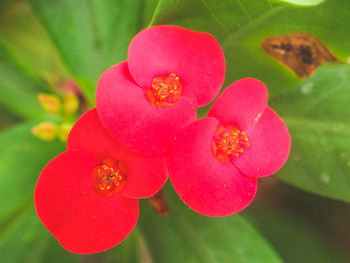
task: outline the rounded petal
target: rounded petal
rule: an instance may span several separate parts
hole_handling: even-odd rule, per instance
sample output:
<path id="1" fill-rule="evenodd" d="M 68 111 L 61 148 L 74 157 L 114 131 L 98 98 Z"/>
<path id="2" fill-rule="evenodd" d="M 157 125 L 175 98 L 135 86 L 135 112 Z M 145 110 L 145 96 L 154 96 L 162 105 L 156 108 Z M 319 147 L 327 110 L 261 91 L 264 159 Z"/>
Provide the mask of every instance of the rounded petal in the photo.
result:
<path id="1" fill-rule="evenodd" d="M 159 156 L 144 156 L 136 154 L 135 153 L 136 157 L 132 155 L 126 155 L 121 159 L 123 163 L 127 166 L 128 172 L 128 176 L 127 183 L 125 189 L 123 193 L 128 197 L 133 198 L 148 198 L 156 194 L 164 185 L 168 177 L 168 172 L 166 163 L 166 159 L 165 155 Z"/>
<path id="2" fill-rule="evenodd" d="M 69 134 L 67 142 L 67 150 L 86 150 L 96 155 L 101 158 L 109 157 L 113 157 L 119 159 L 124 150 L 121 150 L 121 146 L 117 142 L 107 131 L 102 125 L 98 117 L 96 109 L 92 109 L 82 115 L 74 125 Z"/>
<path id="3" fill-rule="evenodd" d="M 212 153 L 211 148 L 212 139 L 217 126 L 217 120 L 213 118 L 204 118 L 193 123 L 184 129 L 178 134 L 174 143 L 171 148 L 168 159 L 168 165 L 170 177 L 173 185 L 182 200 L 192 209 L 201 214 L 209 216 L 226 216 L 238 212 L 246 207 L 253 199 L 255 195 L 257 187 L 257 182 L 256 178 L 245 176 L 232 164 L 224 164 L 217 160 Z"/>
<path id="4" fill-rule="evenodd" d="M 128 170 L 127 181 L 123 194 L 132 198 L 147 198 L 157 193 L 166 182 L 168 175 L 165 156 L 146 156 L 132 152 L 123 147 L 114 139 L 111 136 L 102 125 L 98 117 L 96 109 L 92 109 L 80 117 L 70 132 L 67 143 L 67 150 L 87 150 L 101 158 L 112 157 L 118 160 L 124 164 Z"/>
<path id="5" fill-rule="evenodd" d="M 101 162 L 98 158 L 86 151 L 68 151 L 59 155 L 50 162 L 43 170 L 38 180 L 35 190 L 34 197 L 37 214 L 42 222 L 61 244 L 66 249 L 75 253 L 84 254 L 97 253 L 112 248 L 128 236 L 135 226 L 138 218 L 139 210 L 138 200 L 127 198 L 122 195 L 105 196 L 100 194 L 95 190 L 91 176 L 92 170 Z"/>
<path id="6" fill-rule="evenodd" d="M 153 106 L 146 97 L 145 91 L 138 86 L 133 80 L 129 72 L 127 63 L 124 62 L 112 67 L 103 74 L 99 81 L 96 96 L 97 111 L 100 119 L 103 125 L 118 142 L 132 151 L 144 154 L 154 155 L 165 153 L 170 145 L 172 139 L 178 130 L 196 119 L 196 112 L 191 103 L 185 96 L 173 105 L 167 108 L 158 108 Z"/>
<path id="7" fill-rule="evenodd" d="M 229 123 L 235 125 L 241 130 L 245 130 L 254 119 L 260 117 L 267 106 L 268 92 L 266 86 L 261 81 L 251 78 L 244 78 L 233 83 L 225 89 L 209 111 L 208 116 L 216 118 L 223 123 Z"/>
<path id="8" fill-rule="evenodd" d="M 137 34 L 130 44 L 128 52 L 128 61 L 131 74 L 137 83 L 145 89 L 149 89 L 154 78 L 160 76 L 175 73 L 181 80 L 183 84 L 183 95 L 189 97 L 195 107 L 204 106 L 212 101 L 218 94 L 223 84 L 226 68 L 224 55 L 220 46 L 214 37 L 207 33 L 197 32 L 175 26 L 156 26 L 144 30 Z"/>
<path id="9" fill-rule="evenodd" d="M 261 116 L 261 117 L 250 126 L 246 132 L 250 145 L 234 162 L 235 166 L 242 172 L 250 176 L 259 177 L 264 177 L 275 173 L 283 166 L 287 159 L 290 151 L 291 141 L 288 130 L 283 121 L 274 111 L 267 107 Z"/>

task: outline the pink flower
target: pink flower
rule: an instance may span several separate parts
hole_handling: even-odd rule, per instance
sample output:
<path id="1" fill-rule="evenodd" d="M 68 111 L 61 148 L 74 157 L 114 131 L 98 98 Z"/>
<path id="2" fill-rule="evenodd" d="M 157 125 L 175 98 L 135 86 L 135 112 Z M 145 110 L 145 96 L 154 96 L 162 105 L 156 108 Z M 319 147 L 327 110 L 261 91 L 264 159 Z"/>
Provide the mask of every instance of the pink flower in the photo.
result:
<path id="1" fill-rule="evenodd" d="M 209 112 L 208 117 L 195 121 L 178 133 L 171 148 L 168 158 L 169 173 L 173 186 L 184 202 L 191 208 L 199 213 L 210 216 L 225 216 L 238 212 L 246 207 L 254 198 L 257 188 L 257 177 L 265 177 L 278 171 L 286 161 L 289 154 L 291 142 L 289 133 L 285 125 L 276 113 L 267 106 L 267 90 L 264 84 L 258 80 L 246 78 L 238 81 L 230 85 L 219 97 Z"/>
<path id="2" fill-rule="evenodd" d="M 98 118 L 96 110 L 90 110 L 79 119 L 70 132 L 67 145 L 67 151 L 57 156 L 45 167 L 40 176 L 37 183 L 34 196 L 37 213 L 42 222 L 61 244 L 64 248 L 74 253 L 87 254 L 100 252 L 113 247 L 122 241 L 132 230 L 136 224 L 139 212 L 139 204 L 137 198 L 147 198 L 158 192 L 167 179 L 167 171 L 164 156 L 145 156 L 131 152 L 118 144 L 107 132 L 102 126 Z"/>
<path id="3" fill-rule="evenodd" d="M 128 52 L 128 61 L 116 65 L 107 70 L 99 80 L 96 96 L 96 102 L 98 114 L 103 125 L 117 141 L 125 147 L 133 151 L 144 154 L 162 154 L 166 152 L 176 132 L 196 119 L 196 107 L 200 107 L 209 103 L 217 96 L 223 83 L 225 71 L 225 60 L 222 50 L 216 40 L 210 35 L 206 33 L 196 32 L 176 26 L 158 26 L 146 29 L 137 34 L 130 44 Z"/>

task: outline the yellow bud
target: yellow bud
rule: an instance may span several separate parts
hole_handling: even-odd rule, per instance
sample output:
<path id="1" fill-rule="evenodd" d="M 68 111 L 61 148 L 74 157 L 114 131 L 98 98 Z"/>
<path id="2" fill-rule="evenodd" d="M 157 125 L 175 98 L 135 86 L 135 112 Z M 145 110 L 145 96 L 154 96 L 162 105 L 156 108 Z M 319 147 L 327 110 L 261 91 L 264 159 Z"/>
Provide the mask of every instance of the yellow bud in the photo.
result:
<path id="1" fill-rule="evenodd" d="M 69 123 L 63 123 L 59 128 L 58 135 L 59 139 L 64 142 L 66 142 L 70 131 L 72 129 L 73 125 Z"/>
<path id="2" fill-rule="evenodd" d="M 61 106 L 61 104 L 59 98 L 55 95 L 47 94 L 43 93 L 39 93 L 38 95 L 38 99 L 42 106 L 47 112 L 55 114 L 59 113 Z"/>
<path id="3" fill-rule="evenodd" d="M 64 96 L 63 103 L 63 107 L 65 112 L 69 114 L 75 113 L 77 110 L 79 106 L 79 100 L 77 96 L 72 92 L 70 92 Z"/>
<path id="4" fill-rule="evenodd" d="M 31 128 L 31 133 L 36 137 L 46 141 L 51 141 L 56 137 L 57 133 L 57 128 L 55 124 L 50 122 L 43 122 Z"/>

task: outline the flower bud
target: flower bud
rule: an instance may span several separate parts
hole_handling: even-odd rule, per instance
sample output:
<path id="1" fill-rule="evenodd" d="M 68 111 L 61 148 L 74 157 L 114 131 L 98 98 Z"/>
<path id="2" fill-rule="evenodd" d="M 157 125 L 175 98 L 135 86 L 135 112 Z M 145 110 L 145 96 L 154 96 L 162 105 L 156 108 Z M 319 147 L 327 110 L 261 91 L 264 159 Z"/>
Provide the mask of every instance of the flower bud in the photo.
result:
<path id="1" fill-rule="evenodd" d="M 58 135 L 59 139 L 63 142 L 66 142 L 70 131 L 72 129 L 73 125 L 69 123 L 63 123 L 59 128 Z"/>
<path id="2" fill-rule="evenodd" d="M 47 141 L 51 141 L 56 137 L 57 133 L 57 128 L 55 124 L 50 122 L 43 122 L 31 128 L 31 133 L 36 137 L 42 140 Z"/>
<path id="3" fill-rule="evenodd" d="M 59 113 L 61 106 L 61 104 L 59 98 L 55 95 L 47 94 L 43 93 L 39 93 L 38 95 L 38 99 L 42 106 L 47 112 L 55 114 Z"/>
<path id="4" fill-rule="evenodd" d="M 63 101 L 63 108 L 66 113 L 71 114 L 75 113 L 77 110 L 79 106 L 79 100 L 77 96 L 72 92 L 70 92 L 64 96 Z"/>

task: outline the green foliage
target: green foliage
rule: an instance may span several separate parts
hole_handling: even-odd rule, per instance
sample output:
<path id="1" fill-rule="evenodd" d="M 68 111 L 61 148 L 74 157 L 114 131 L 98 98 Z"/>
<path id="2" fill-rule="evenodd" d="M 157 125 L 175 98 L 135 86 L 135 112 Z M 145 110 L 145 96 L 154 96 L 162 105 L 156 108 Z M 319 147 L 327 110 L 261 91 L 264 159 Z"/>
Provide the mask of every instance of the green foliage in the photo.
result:
<path id="1" fill-rule="evenodd" d="M 307 79 L 286 93 L 273 98 L 270 102 L 287 124 L 292 136 L 292 147 L 290 156 L 287 163 L 279 173 L 278 178 L 308 191 L 350 202 L 350 150 L 349 146 L 350 130 L 350 112 L 345 106 L 350 102 L 350 64 L 345 64 L 321 66 L 312 78 Z"/>
<path id="2" fill-rule="evenodd" d="M 2 105 L 0 105 L 0 117 L 1 121 L 0 126 L 0 130 L 4 129 L 13 125 L 19 122 L 20 122 L 21 119 L 10 111 L 5 107 Z"/>
<path id="3" fill-rule="evenodd" d="M 144 263 L 143 258 L 141 254 L 142 252 L 140 249 L 140 245 L 139 234 L 137 230 L 138 229 L 134 229 L 132 233 L 121 243 L 115 247 L 110 250 L 103 253 L 101 253 L 101 259 L 97 262 L 106 263 Z"/>
<path id="4" fill-rule="evenodd" d="M 238 215 L 235 215 L 223 218 L 215 218 L 203 216 L 196 213 L 189 209 L 183 202 L 179 200 L 177 195 L 171 187 L 167 187 L 166 198 L 170 208 L 168 217 L 161 217 L 145 203 L 141 208 L 141 214 L 139 222 L 141 229 L 154 262 L 161 262 L 176 263 L 180 262 L 193 263 L 210 263 L 214 262 L 227 263 L 261 263 L 266 262 L 273 263 L 282 262 L 274 251 L 259 234 L 245 219 Z"/>
<path id="5" fill-rule="evenodd" d="M 11 49 L 15 56 L 21 58 L 21 61 L 25 62 L 28 68 L 29 68 L 39 76 L 54 86 L 58 82 L 62 81 L 67 75 L 60 60 L 56 50 L 33 14 L 29 8 L 27 1 L 9 0 L 12 4 L 7 8 L 2 10 L 0 18 L 0 32 L 6 40 L 6 42 Z"/>
<path id="6" fill-rule="evenodd" d="M 324 2 L 326 0 L 271 0 L 282 4 L 284 4 L 283 3 L 297 6 L 304 7 L 318 5 Z"/>
<path id="7" fill-rule="evenodd" d="M 0 208 L 0 220 L 3 218 L 8 216 L 18 208 L 33 198 L 33 191 L 37 178 L 47 162 L 55 156 L 64 150 L 64 145 L 58 141 L 47 143 L 36 138 L 30 133 L 30 129 L 35 123 L 28 123 L 19 125 L 0 134 L 0 161 L 0 200 L 2 200 Z"/>
<path id="8" fill-rule="evenodd" d="M 316 230 L 315 224 L 306 221 L 302 216 L 290 213 L 284 214 L 286 213 L 263 206 L 258 209 L 248 209 L 248 217 L 264 236 L 276 249 L 279 253 L 284 263 L 309 262 L 326 263 L 343 263 L 345 261 L 337 250 L 331 245 L 326 237 L 322 237 Z"/>
<path id="9" fill-rule="evenodd" d="M 32 9 L 44 26 L 52 40 L 55 44 L 64 62 L 69 70 L 74 76 L 82 88 L 86 96 L 93 105 L 94 103 L 94 96 L 97 82 L 100 75 L 109 67 L 121 61 L 126 59 L 128 45 L 133 36 L 136 34 L 140 26 L 140 17 L 142 14 L 142 5 L 141 0 L 120 0 L 116 1 L 104 0 L 94 0 L 90 1 L 82 0 L 77 0 L 73 1 L 67 0 L 57 1 L 35 0 L 29 0 Z"/>
<path id="10" fill-rule="evenodd" d="M 14 56 L 6 45 L 0 34 L 0 103 L 16 114 L 25 118 L 29 118 L 34 119 L 44 115 L 39 103 L 36 98 L 38 93 L 47 90 L 47 87 L 44 82 L 34 75 L 20 62 Z"/>

